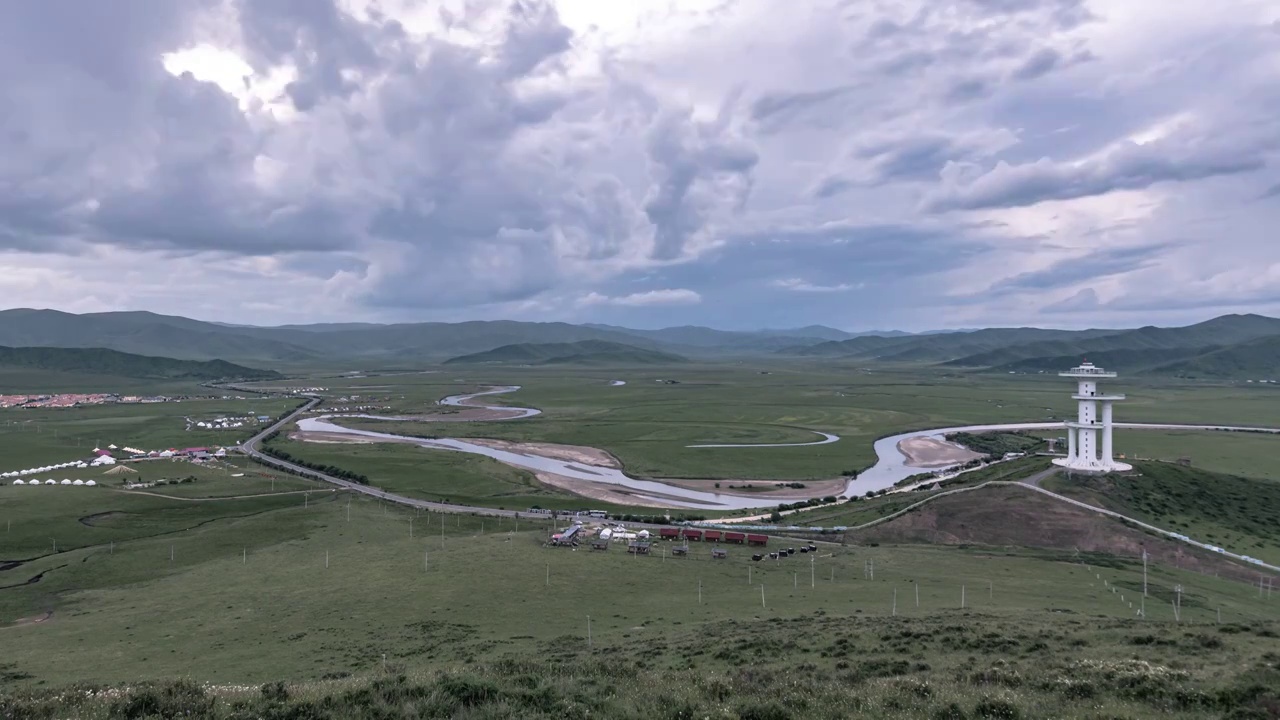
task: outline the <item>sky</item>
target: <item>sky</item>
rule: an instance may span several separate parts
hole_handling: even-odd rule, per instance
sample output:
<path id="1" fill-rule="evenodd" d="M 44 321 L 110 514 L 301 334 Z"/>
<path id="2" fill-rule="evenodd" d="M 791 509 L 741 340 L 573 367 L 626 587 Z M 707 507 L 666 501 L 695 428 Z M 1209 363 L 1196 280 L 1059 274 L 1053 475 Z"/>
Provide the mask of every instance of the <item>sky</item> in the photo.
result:
<path id="1" fill-rule="evenodd" d="M 1280 4 L 1267 0 L 819 0 L 795 4 L 768 0 L 115 0 L 0 3 L 0 305 L 73 311 L 140 310 L 249 324 L 361 321 L 559 320 L 650 327 L 691 324 L 737 329 L 824 324 L 850 330 L 1000 326 L 1109 327 L 1185 324 L 1228 313 L 1280 314 Z"/>

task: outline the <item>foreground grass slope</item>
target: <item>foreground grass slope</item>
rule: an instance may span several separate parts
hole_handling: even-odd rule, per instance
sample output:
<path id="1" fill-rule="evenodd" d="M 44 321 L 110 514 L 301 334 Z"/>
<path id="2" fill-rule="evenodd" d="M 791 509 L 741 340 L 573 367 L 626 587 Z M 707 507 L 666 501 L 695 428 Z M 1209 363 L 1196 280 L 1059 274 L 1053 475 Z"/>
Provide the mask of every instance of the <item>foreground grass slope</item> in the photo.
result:
<path id="1" fill-rule="evenodd" d="M 924 620 L 900 618 L 834 618 L 816 614 L 779 622 L 721 621 L 663 638 L 586 648 L 578 637 L 543 642 L 532 652 L 479 661 L 463 656 L 434 671 L 406 671 L 399 659 L 358 677 L 303 684 L 265 683 L 258 687 L 208 687 L 189 681 L 132 685 L 124 688 L 76 687 L 75 691 L 28 689 L 0 690 L 0 711 L 5 717 L 164 718 L 557 718 L 709 718 L 747 720 L 871 718 L 1034 718 L 1055 717 L 1192 718 L 1274 718 L 1280 710 L 1280 657 L 1273 623 L 1187 627 L 1067 618 L 1015 626 L 981 613 L 958 613 Z M 10 679 L 23 674 L 11 664 L 4 670 Z"/>

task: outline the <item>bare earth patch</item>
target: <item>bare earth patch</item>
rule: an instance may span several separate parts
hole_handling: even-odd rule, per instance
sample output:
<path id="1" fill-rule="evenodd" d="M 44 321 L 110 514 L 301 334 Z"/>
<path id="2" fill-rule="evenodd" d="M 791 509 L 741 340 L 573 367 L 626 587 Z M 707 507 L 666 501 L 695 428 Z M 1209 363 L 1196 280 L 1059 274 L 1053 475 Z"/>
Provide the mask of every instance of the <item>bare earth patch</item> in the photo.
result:
<path id="1" fill-rule="evenodd" d="M 777 487 L 777 481 L 749 480 L 701 480 L 661 478 L 658 482 L 689 489 L 710 492 L 715 492 L 738 497 L 758 497 L 762 499 L 762 505 L 774 504 L 778 501 L 793 500 L 804 500 L 843 493 L 847 482 L 843 477 L 824 480 L 803 480 L 804 488 Z M 738 489 L 745 485 L 751 485 L 753 489 L 747 490 Z M 731 484 L 739 487 L 733 489 L 728 488 Z M 720 488 L 713 487 L 715 483 L 720 483 Z"/>
<path id="2" fill-rule="evenodd" d="M 535 472 L 536 479 L 545 485 L 572 493 L 579 496 L 603 502 L 625 505 L 661 508 L 665 506 L 651 500 L 637 496 L 628 488 L 620 486 L 582 480 L 545 472 Z"/>
<path id="3" fill-rule="evenodd" d="M 462 441 L 494 449 L 593 466 L 619 469 L 623 466 L 618 459 L 606 451 L 592 447 L 549 443 L 534 442 L 520 443 L 501 440 L 481 438 L 458 438 Z"/>
<path id="4" fill-rule="evenodd" d="M 1216 573 L 1242 581 L 1256 581 L 1257 572 L 1228 559 L 1129 527 L 1115 519 L 1091 512 L 1026 489 L 1002 486 L 942 497 L 902 516 L 864 530 L 852 530 L 846 533 L 846 539 L 859 543 L 878 542 L 882 543 L 969 544 L 1009 547 L 1031 547 L 1066 551 L 1100 552 L 1127 558 L 1140 564 L 1142 549 L 1147 549 L 1152 561 L 1202 573 Z"/>
<path id="5" fill-rule="evenodd" d="M 394 442 L 407 443 L 407 440 L 378 439 L 343 434 L 339 433 L 304 431 L 296 431 L 289 434 L 289 439 L 304 442 L 323 444 L 370 444 L 388 442 Z"/>
<path id="6" fill-rule="evenodd" d="M 30 625 L 35 625 L 42 624 L 50 620 L 53 616 L 53 611 L 48 611 L 38 616 L 19 618 L 6 628 L 12 628 Z"/>
<path id="7" fill-rule="evenodd" d="M 944 467 L 962 463 L 982 457 L 983 455 L 956 444 L 930 437 L 911 437 L 898 442 L 898 449 L 907 459 L 905 465 L 924 469 Z"/>

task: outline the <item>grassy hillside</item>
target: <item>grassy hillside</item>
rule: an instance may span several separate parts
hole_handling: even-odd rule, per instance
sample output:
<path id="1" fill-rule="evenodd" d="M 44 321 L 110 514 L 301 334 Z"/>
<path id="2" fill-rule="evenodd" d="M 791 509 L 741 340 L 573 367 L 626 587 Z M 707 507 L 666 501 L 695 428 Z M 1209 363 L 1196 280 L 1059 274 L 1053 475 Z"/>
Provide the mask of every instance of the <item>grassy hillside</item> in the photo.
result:
<path id="1" fill-rule="evenodd" d="M 268 380 L 283 377 L 275 371 L 250 368 L 221 360 L 197 361 L 139 355 L 101 348 L 13 347 L 0 347 L 0 367 L 17 368 L 108 375 L 117 377 L 151 379 L 220 380 L 226 379 L 249 380 Z"/>
<path id="2" fill-rule="evenodd" d="M 1142 582 L 1141 562 L 1095 553 L 991 547 L 845 546 L 827 544 L 810 557 L 752 562 L 745 548 L 730 547 L 728 560 L 713 560 L 704 546 L 684 558 L 542 548 L 548 522 L 417 513 L 331 493 L 271 495 L 266 477 L 222 480 L 257 487 L 252 497 L 192 501 L 98 490 L 0 488 L 0 502 L 12 524 L 10 546 L 25 563 L 1 569 L 0 626 L 6 651 L 0 661 L 0 707 L 7 717 L 393 718 L 406 717 L 529 718 L 1013 718 L 1064 717 L 1193 718 L 1264 708 L 1279 679 L 1273 606 L 1249 584 L 1153 562 L 1146 620 L 1127 607 Z M 1181 624 L 1174 621 L 1168 601 L 1176 584 L 1183 587 Z M 212 478 L 181 487 L 196 494 Z"/>
<path id="3" fill-rule="evenodd" d="M 1154 374 L 1191 378 L 1202 378 L 1271 379 L 1280 380 L 1280 334 L 1228 347 L 1212 350 L 1198 355 L 1159 366 L 1150 370 Z"/>
<path id="4" fill-rule="evenodd" d="M 106 313 L 78 315 L 49 310 L 13 309 L 0 312 L 0 345 L 14 347 L 105 348 L 122 352 L 194 360 L 230 359 L 235 361 L 294 362 L 315 359 L 316 353 L 312 350 L 289 342 L 284 338 L 256 337 L 247 330 L 181 318 L 138 312 Z"/>
<path id="5" fill-rule="evenodd" d="M 1024 344 L 1049 341 L 1086 339 L 1120 332 L 1115 330 L 1094 330 L 1072 331 L 1032 328 L 993 328 L 973 331 L 892 337 L 869 336 L 836 342 L 828 342 L 803 348 L 792 348 L 788 353 L 803 356 L 856 358 L 868 360 L 917 362 L 921 361 L 944 362 Z"/>
<path id="6" fill-rule="evenodd" d="M 1199 541 L 1214 544 L 1276 564 L 1280 562 L 1280 525 L 1274 519 L 1280 515 L 1280 483 L 1271 480 L 1244 478 L 1164 463 L 1142 462 L 1137 464 L 1138 475 L 1075 476 L 1070 479 L 1060 478 L 1044 483 L 1047 488 L 1115 510 L 1164 528 L 1183 533 Z"/>
<path id="7" fill-rule="evenodd" d="M 465 660 L 433 671 L 406 671 L 400 658 L 391 659 L 385 669 L 318 683 L 270 682 L 256 687 L 202 686 L 190 680 L 135 684 L 97 694 L 23 688 L 0 696 L 0 705 L 17 717 L 123 718 L 136 717 L 347 719 L 488 718 L 547 720 L 571 718 L 766 720 L 921 719 L 1120 718 L 1174 720 L 1190 718 L 1272 718 L 1279 702 L 1274 623 L 1135 627 L 1131 621 L 1027 620 L 1014 627 L 979 611 L 927 619 L 804 616 L 781 622 L 724 620 L 699 630 L 655 638 L 649 629 L 631 647 L 590 647 L 577 635 L 542 644 L 538 651 L 491 661 Z M 430 622 L 424 644 L 458 646 L 456 627 Z"/>
<path id="8" fill-rule="evenodd" d="M 1150 372 L 1154 374 L 1190 377 L 1266 377 L 1280 370 L 1277 352 L 1280 348 L 1280 320 L 1256 315 L 1229 315 L 1187 327 L 1175 328 L 1147 327 L 1095 337 L 1072 337 L 1007 345 L 947 361 L 947 365 L 963 367 L 988 367 L 1003 371 L 1039 372 L 1073 366 L 1086 357 L 1095 364 L 1125 372 Z"/>
<path id="9" fill-rule="evenodd" d="M 483 352 L 460 356 L 447 360 L 444 364 L 486 364 L 555 365 L 588 364 L 595 365 L 651 365 L 672 364 L 686 362 L 685 358 L 672 354 L 614 342 L 591 340 L 571 343 L 527 343 L 507 345 Z"/>

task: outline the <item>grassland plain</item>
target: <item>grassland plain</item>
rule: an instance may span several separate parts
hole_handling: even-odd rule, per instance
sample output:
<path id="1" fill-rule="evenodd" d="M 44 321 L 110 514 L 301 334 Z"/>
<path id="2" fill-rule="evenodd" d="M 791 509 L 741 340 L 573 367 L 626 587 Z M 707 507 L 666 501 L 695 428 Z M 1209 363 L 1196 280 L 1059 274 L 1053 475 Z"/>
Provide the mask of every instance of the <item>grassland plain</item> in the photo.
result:
<path id="1" fill-rule="evenodd" d="M 351 445 L 310 443 L 277 438 L 267 446 L 316 463 L 347 468 L 358 467 L 370 480 L 370 485 L 404 496 L 464 505 L 522 510 L 534 507 L 558 509 L 580 509 L 587 507 L 623 513 L 634 509 L 579 497 L 543 485 L 528 471 L 511 467 L 486 457 L 455 452 L 432 451 L 401 443 L 382 443 Z"/>
<path id="2" fill-rule="evenodd" d="M 1280 480 L 1280 437 L 1267 434 L 1234 432 L 1171 431 L 1134 430 L 1121 428 L 1114 431 L 1116 448 L 1128 458 L 1147 459 L 1175 462 L 1182 458 L 1190 458 L 1193 466 L 1221 473 L 1272 480 Z M 1059 437 L 1061 433 L 1036 433 L 1042 436 Z"/>
<path id="3" fill-rule="evenodd" d="M 1056 376 L 965 374 L 921 368 L 867 370 L 836 365 L 740 366 L 683 365 L 663 368 L 558 371 L 526 368 L 449 368 L 442 372 L 323 380 L 329 396 L 356 395 L 393 406 L 386 414 L 436 412 L 439 397 L 504 384 L 520 384 L 521 391 L 491 399 L 498 403 L 541 408 L 544 414 L 526 420 L 487 423 L 401 422 L 343 419 L 350 426 L 424 437 L 476 437 L 583 445 L 608 450 L 635 476 L 702 479 L 711 482 L 737 479 L 795 481 L 834 477 L 846 471 L 863 469 L 874 463 L 873 440 L 905 430 L 974 423 L 1062 419 L 1075 413 L 1067 387 Z M 1264 388 L 1125 380 L 1130 399 L 1122 409 L 1122 420 L 1202 423 L 1229 422 L 1280 426 L 1280 408 L 1274 392 Z M 482 500 L 489 491 L 470 474 L 454 474 L 457 462 L 448 451 L 402 450 L 408 462 L 370 474 L 376 484 L 415 487 L 430 496 L 469 496 L 486 505 L 509 505 L 506 500 Z M 1280 449 L 1280 437 L 1248 436 L 1251 471 L 1260 474 L 1280 472 L 1280 453 L 1267 454 L 1268 447 Z M 294 455 L 343 467 L 357 462 L 358 446 L 311 445 L 289 450 Z M 842 435 L 841 442 L 813 447 L 773 448 L 690 448 L 686 445 L 709 443 L 806 442 L 819 430 Z M 1123 453 L 1129 440 L 1140 441 L 1146 431 L 1120 431 L 1116 447 Z M 1234 443 L 1242 435 L 1191 433 L 1206 446 L 1218 438 Z M 505 471 L 488 464 L 481 474 L 503 483 Z M 610 386 L 611 380 L 626 380 L 626 386 Z M 429 488 L 435 478 L 447 484 Z"/>
<path id="4" fill-rule="evenodd" d="M 280 415 L 297 406 L 297 401 L 286 398 L 261 398 L 244 400 L 196 399 L 180 402 L 145 404 L 110 404 L 71 408 L 43 409 L 0 409 L 0 462 L 5 465 L 4 472 L 89 457 L 94 448 L 112 444 L 147 449 L 179 448 L 215 445 L 232 445 L 251 436 L 257 429 L 256 424 L 225 430 L 189 429 L 185 418 L 200 419 L 223 416 Z"/>

